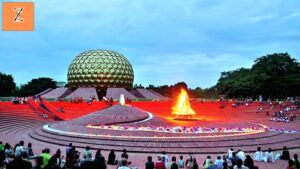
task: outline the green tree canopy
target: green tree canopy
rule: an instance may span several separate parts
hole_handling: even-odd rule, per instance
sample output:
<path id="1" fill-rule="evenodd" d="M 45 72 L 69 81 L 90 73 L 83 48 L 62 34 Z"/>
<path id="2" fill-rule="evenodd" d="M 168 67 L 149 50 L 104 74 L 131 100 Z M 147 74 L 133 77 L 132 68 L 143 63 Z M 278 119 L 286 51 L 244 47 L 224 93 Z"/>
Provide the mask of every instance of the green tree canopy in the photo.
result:
<path id="1" fill-rule="evenodd" d="M 56 88 L 56 81 L 52 80 L 54 79 L 44 77 L 40 77 L 42 78 L 33 79 L 26 84 L 21 86 L 18 93 L 19 96 L 32 96 L 37 94 L 49 88 Z"/>
<path id="2" fill-rule="evenodd" d="M 16 87 L 16 82 L 15 84 L 14 79 L 12 75 L 5 74 L 0 72 L 0 96 L 12 96 L 12 94 Z"/>
<path id="3" fill-rule="evenodd" d="M 274 54 L 263 56 L 255 60 L 253 65 L 250 69 L 242 68 L 232 71 L 222 72 L 217 84 L 217 87 L 221 94 L 225 94 L 229 97 L 247 97 L 249 96 L 256 97 L 261 94 L 266 98 L 284 98 L 290 96 L 299 96 L 300 82 L 300 66 L 299 62 L 295 59 L 290 57 L 289 53 L 274 53 Z"/>

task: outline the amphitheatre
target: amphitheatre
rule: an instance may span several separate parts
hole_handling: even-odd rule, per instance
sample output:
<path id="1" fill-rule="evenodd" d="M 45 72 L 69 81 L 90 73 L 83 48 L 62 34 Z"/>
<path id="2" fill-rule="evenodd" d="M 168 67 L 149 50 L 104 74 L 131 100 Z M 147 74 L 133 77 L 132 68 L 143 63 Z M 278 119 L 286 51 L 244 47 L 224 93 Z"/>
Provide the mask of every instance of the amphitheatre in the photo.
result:
<path id="1" fill-rule="evenodd" d="M 79 54 L 72 62 L 69 68 L 68 75 L 69 87 L 63 87 L 45 90 L 29 98 L 25 104 L 15 104 L 10 101 L 0 101 L 0 141 L 15 144 L 21 140 L 32 143 L 36 155 L 44 148 L 49 148 L 54 152 L 58 148 L 64 150 L 70 142 L 82 151 L 88 145 L 94 151 L 100 148 L 106 158 L 110 150 L 115 150 L 118 156 L 122 150 L 126 147 L 132 162 L 131 167 L 143 168 L 148 155 L 155 157 L 165 151 L 169 157 L 182 155 L 186 158 L 190 152 L 197 157 L 200 165 L 209 154 L 215 159 L 218 155 L 225 155 L 230 148 L 236 150 L 240 149 L 252 156 L 259 146 L 265 151 L 270 147 L 277 153 L 281 153 L 283 146 L 287 146 L 291 154 L 299 153 L 300 147 L 300 110 L 289 101 L 283 101 L 273 106 L 268 102 L 250 101 L 240 101 L 238 106 L 232 106 L 238 101 L 234 99 L 193 99 L 186 96 L 181 100 L 176 98 L 170 98 L 150 89 L 140 88 L 132 89 L 134 75 L 132 66 L 124 56 L 116 52 L 104 50 L 90 50 Z M 296 116 L 292 122 L 281 122 L 269 121 L 274 112 L 284 111 L 287 107 L 292 108 L 288 113 Z M 274 163 L 255 162 L 261 169 L 286 168 L 287 162 L 279 160 Z M 187 106 L 185 111 L 195 111 L 192 115 L 181 114 L 177 116 L 173 111 L 183 112 L 180 105 Z M 83 101 L 73 101 L 77 98 Z M 126 101 L 124 105 L 120 100 Z M 114 101 L 109 104 L 111 98 Z M 108 168 L 116 168 L 109 165 Z M 173 107 L 179 106 L 178 110 Z"/>

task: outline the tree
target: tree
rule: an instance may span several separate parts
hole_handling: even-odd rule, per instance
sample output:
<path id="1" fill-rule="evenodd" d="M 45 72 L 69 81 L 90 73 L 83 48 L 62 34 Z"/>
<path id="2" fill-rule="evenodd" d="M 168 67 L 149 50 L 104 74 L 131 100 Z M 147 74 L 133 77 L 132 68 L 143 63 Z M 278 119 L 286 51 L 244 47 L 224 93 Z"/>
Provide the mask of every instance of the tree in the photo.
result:
<path id="1" fill-rule="evenodd" d="M 12 96 L 12 94 L 14 90 L 16 87 L 16 82 L 15 84 L 14 79 L 12 75 L 5 74 L 0 72 L 0 96 Z"/>
<path id="2" fill-rule="evenodd" d="M 142 88 L 143 90 L 144 86 L 141 84 L 134 84 L 133 87 L 133 89 L 141 89 Z"/>
<path id="3" fill-rule="evenodd" d="M 266 98 L 285 98 L 289 96 L 300 96 L 300 66 L 299 62 L 295 59 L 290 57 L 289 53 L 274 53 L 274 54 L 263 56 L 258 58 L 254 61 L 254 65 L 250 69 L 242 68 L 232 71 L 222 72 L 220 77 L 216 86 L 220 93 L 228 96 L 229 97 L 247 97 L 249 96 L 256 97 L 261 94 Z"/>
<path id="4" fill-rule="evenodd" d="M 220 92 L 228 97 L 232 98 L 233 97 L 244 97 L 251 96 L 253 93 L 254 87 L 255 89 L 254 84 L 252 80 L 252 76 L 251 71 L 250 69 L 242 68 L 238 69 L 233 71 L 223 72 L 222 71 L 220 79 L 218 81 L 217 85 Z"/>
<path id="5" fill-rule="evenodd" d="M 264 97 L 277 98 L 284 98 L 288 96 L 294 96 L 299 95 L 300 83 L 300 66 L 299 62 L 295 59 L 290 57 L 289 53 L 273 53 L 275 54 L 263 56 L 255 60 L 255 64 L 253 65 L 251 69 L 253 73 L 254 78 L 254 82 L 258 87 L 257 94 L 261 93 Z"/>
<path id="6" fill-rule="evenodd" d="M 42 78 L 33 79 L 26 84 L 25 85 L 21 85 L 20 89 L 18 93 L 19 96 L 32 96 L 37 94 L 43 91 L 44 91 L 49 88 L 56 88 L 56 81 L 52 80 L 54 79 L 44 77 L 40 77 Z"/>

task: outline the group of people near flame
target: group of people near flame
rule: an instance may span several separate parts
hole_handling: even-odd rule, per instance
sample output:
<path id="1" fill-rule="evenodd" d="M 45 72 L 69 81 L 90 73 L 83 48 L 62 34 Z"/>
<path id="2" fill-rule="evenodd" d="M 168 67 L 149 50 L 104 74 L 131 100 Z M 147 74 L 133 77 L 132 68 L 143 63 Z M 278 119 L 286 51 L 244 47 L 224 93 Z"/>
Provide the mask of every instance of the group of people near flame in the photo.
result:
<path id="1" fill-rule="evenodd" d="M 119 159 L 113 150 L 110 151 L 107 161 L 101 153 L 101 150 L 97 150 L 94 156 L 89 145 L 85 148 L 82 155 L 71 142 L 65 151 L 66 158 L 62 155 L 62 151 L 59 149 L 51 155 L 50 149 L 46 148 L 40 154 L 36 155 L 33 153 L 32 144 L 28 143 L 27 147 L 24 146 L 24 141 L 21 141 L 13 147 L 7 143 L 4 145 L 0 141 L 0 169 L 107 169 L 107 165 L 115 165 L 117 169 L 137 169 L 137 167 L 130 167 L 132 166 L 126 149 L 123 150 Z M 191 154 L 185 159 L 181 154 L 178 159 L 175 155 L 169 158 L 165 151 L 160 155 L 157 156 L 155 163 L 151 156 L 148 156 L 147 161 L 144 168 L 147 169 L 259 169 L 254 164 L 255 161 L 260 162 L 274 162 L 277 160 L 289 160 L 286 169 L 300 169 L 300 162 L 297 154 L 294 154 L 293 159 L 291 157 L 288 149 L 285 146 L 281 154 L 274 154 L 270 148 L 267 152 L 263 152 L 259 146 L 253 156 L 247 155 L 242 150 L 234 151 L 233 149 L 229 149 L 226 155 L 218 156 L 214 161 L 210 155 L 204 160 L 203 164 L 198 164 L 196 157 Z M 33 166 L 31 160 L 35 161 Z"/>

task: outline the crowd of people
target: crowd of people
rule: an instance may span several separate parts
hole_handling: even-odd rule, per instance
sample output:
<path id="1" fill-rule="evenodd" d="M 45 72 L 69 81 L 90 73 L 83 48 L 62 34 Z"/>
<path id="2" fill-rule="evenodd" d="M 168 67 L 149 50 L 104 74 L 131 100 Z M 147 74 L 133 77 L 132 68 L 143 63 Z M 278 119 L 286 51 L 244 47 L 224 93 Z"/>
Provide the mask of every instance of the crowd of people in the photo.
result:
<path id="1" fill-rule="evenodd" d="M 28 98 L 26 97 L 13 97 L 11 101 L 13 104 L 24 104 L 28 103 Z"/>
<path id="2" fill-rule="evenodd" d="M 270 118 L 270 121 L 283 122 L 287 123 L 294 120 L 296 117 L 297 116 L 293 114 L 292 111 L 297 109 L 292 109 L 289 107 L 285 107 L 283 110 L 277 111 L 273 113 L 273 117 Z"/>
<path id="3" fill-rule="evenodd" d="M 89 145 L 85 148 L 82 155 L 71 142 L 65 150 L 65 158 L 60 149 L 58 149 L 53 153 L 47 148 L 43 149 L 40 154 L 34 154 L 31 142 L 25 148 L 24 141 L 21 141 L 13 147 L 7 143 L 4 145 L 0 141 L 0 169 L 107 169 L 107 165 L 115 165 L 116 169 L 133 169 L 138 167 L 131 167 L 131 163 L 129 160 L 129 156 L 126 149 L 123 150 L 120 158 L 118 159 L 113 149 L 110 152 L 106 161 L 105 157 L 101 153 L 100 149 L 97 150 L 94 156 Z M 300 162 L 296 153 L 292 159 L 288 150 L 285 146 L 281 154 L 274 155 L 271 149 L 269 149 L 264 154 L 259 146 L 253 156 L 247 155 L 242 150 L 234 151 L 233 149 L 229 149 L 226 155 L 218 156 L 214 161 L 210 155 L 204 160 L 203 164 L 198 164 L 196 157 L 191 154 L 185 159 L 182 155 L 177 158 L 176 156 L 172 156 L 170 161 L 166 152 L 162 152 L 154 163 L 153 156 L 148 156 L 144 169 L 224 169 L 259 169 L 254 165 L 255 161 L 266 162 L 274 162 L 277 160 L 288 160 L 287 169 L 300 169 Z"/>

